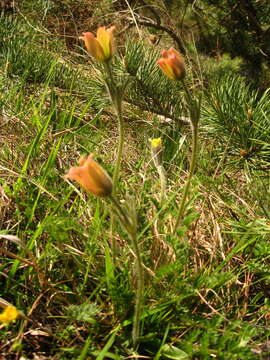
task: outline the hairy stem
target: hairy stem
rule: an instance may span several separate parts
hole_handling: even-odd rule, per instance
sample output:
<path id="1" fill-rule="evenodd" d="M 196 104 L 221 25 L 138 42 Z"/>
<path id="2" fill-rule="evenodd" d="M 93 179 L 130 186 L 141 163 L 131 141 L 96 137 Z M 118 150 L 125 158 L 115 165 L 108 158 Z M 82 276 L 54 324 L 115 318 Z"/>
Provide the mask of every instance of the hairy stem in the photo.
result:
<path id="1" fill-rule="evenodd" d="M 129 217 L 125 211 L 121 206 L 118 200 L 111 194 L 110 198 L 116 209 L 118 213 L 119 219 L 129 236 L 131 241 L 133 250 L 135 255 L 136 265 L 137 284 L 136 293 L 135 306 L 133 326 L 132 334 L 132 338 L 134 349 L 138 345 L 140 334 L 140 320 L 143 307 L 144 295 L 144 273 L 142 260 L 137 237 L 137 231 L 135 221 L 129 218 Z"/>
<path id="2" fill-rule="evenodd" d="M 115 104 L 114 105 L 116 112 L 118 120 L 118 126 L 119 136 L 117 150 L 116 161 L 113 176 L 113 195 L 115 195 L 119 179 L 120 174 L 122 157 L 123 153 L 124 137 L 124 123 L 122 115 L 122 111 L 121 100 L 117 99 Z"/>
<path id="3" fill-rule="evenodd" d="M 112 104 L 115 110 L 117 116 L 118 122 L 119 137 L 118 141 L 117 150 L 116 161 L 113 174 L 113 186 L 112 195 L 115 196 L 117 189 L 120 173 L 122 156 L 123 152 L 124 138 L 124 124 L 122 114 L 122 98 L 123 94 L 119 90 L 115 83 L 113 74 L 110 62 L 104 62 L 104 68 L 106 72 L 107 76 L 105 79 L 105 84 Z M 114 233 L 115 217 L 113 211 L 111 211 L 110 234 L 112 246 L 112 253 L 113 261 L 115 264 L 117 250 L 116 247 L 116 240 L 113 233 Z"/>
<path id="4" fill-rule="evenodd" d="M 110 199 L 116 208 L 118 212 L 119 218 L 124 227 L 127 231 L 129 234 L 130 232 L 130 228 L 131 224 L 129 219 L 127 215 L 119 203 L 119 201 L 112 195 L 110 195 Z"/>
<path id="5" fill-rule="evenodd" d="M 144 287 L 144 276 L 142 263 L 140 251 L 137 239 L 136 232 L 133 232 L 130 236 L 136 258 L 136 262 L 137 282 L 136 296 L 135 309 L 133 327 L 132 334 L 133 346 L 136 347 L 138 343 L 140 334 L 140 319 L 143 307 Z"/>
<path id="6" fill-rule="evenodd" d="M 185 205 L 191 182 L 194 172 L 196 164 L 197 151 L 198 141 L 198 125 L 194 123 L 191 124 L 192 132 L 192 155 L 188 177 L 185 184 L 183 193 L 176 220 L 175 226 L 173 232 L 175 234 L 183 217 Z"/>
<path id="7" fill-rule="evenodd" d="M 115 82 L 114 77 L 112 71 L 110 62 L 104 62 L 104 68 L 107 74 L 107 79 L 105 79 L 105 84 L 113 106 L 115 110 L 118 122 L 119 137 L 118 142 L 116 160 L 113 176 L 113 195 L 116 195 L 117 188 L 120 172 L 122 156 L 123 152 L 124 136 L 124 123 L 122 113 L 122 98 L 123 96 L 122 91 L 120 91 Z"/>
<path id="8" fill-rule="evenodd" d="M 124 137 L 124 126 L 122 116 L 121 101 L 119 98 L 118 105 L 119 106 L 115 106 L 116 114 L 117 112 L 118 122 L 119 136 L 117 149 L 116 162 L 113 175 L 113 186 L 112 195 L 114 196 L 116 193 L 120 174 L 122 155 L 123 151 Z M 111 234 L 112 246 L 112 252 L 113 262 L 115 263 L 116 258 L 117 248 L 116 240 L 114 234 L 115 221 L 115 217 L 112 211 L 111 212 L 110 233 Z"/>
<path id="9" fill-rule="evenodd" d="M 160 165 L 156 167 L 160 178 L 160 183 L 161 189 L 160 202 L 162 205 L 165 195 L 165 193 L 167 185 L 167 178 L 165 170 L 163 166 L 164 165 Z"/>

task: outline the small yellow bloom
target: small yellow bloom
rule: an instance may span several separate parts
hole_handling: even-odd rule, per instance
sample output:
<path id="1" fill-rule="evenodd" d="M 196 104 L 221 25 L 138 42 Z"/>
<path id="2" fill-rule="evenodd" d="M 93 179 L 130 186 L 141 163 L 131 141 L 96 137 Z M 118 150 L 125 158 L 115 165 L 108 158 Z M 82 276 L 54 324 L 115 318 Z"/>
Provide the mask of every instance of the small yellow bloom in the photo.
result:
<path id="1" fill-rule="evenodd" d="M 65 176 L 65 178 L 71 179 L 76 181 L 86 190 L 92 193 L 97 196 L 102 197 L 106 197 L 111 195 L 113 186 L 112 181 L 110 177 L 105 170 L 96 163 L 93 158 L 91 153 L 88 157 L 84 157 L 79 160 L 79 167 L 71 167 L 68 172 Z"/>
<path id="2" fill-rule="evenodd" d="M 154 148 L 160 147 L 162 144 L 161 138 L 160 137 L 158 138 L 151 139 L 151 147 Z"/>
<path id="3" fill-rule="evenodd" d="M 162 52 L 162 58 L 160 58 L 157 62 L 161 69 L 165 74 L 166 76 L 172 80 L 182 80 L 185 76 L 185 64 L 183 59 L 180 53 L 173 48 L 171 47 L 168 51 L 164 50 Z"/>
<path id="4" fill-rule="evenodd" d="M 8 323 L 16 319 L 19 315 L 18 311 L 17 311 L 16 307 L 9 305 L 10 306 L 6 306 L 4 310 L 0 315 L 0 322 L 4 323 Z"/>
<path id="5" fill-rule="evenodd" d="M 107 29 L 103 26 L 98 28 L 96 37 L 90 32 L 86 32 L 78 39 L 82 39 L 85 43 L 88 53 L 92 56 L 97 60 L 103 62 L 110 60 L 115 53 L 115 49 L 113 33 L 115 29 L 115 25 Z"/>

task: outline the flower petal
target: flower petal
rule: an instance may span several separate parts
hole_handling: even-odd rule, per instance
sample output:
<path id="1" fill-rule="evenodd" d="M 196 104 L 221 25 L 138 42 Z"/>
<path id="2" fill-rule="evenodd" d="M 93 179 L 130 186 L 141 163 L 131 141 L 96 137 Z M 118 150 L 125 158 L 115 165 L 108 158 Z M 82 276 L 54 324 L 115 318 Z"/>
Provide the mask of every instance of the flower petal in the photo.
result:
<path id="1" fill-rule="evenodd" d="M 163 49 L 162 53 L 162 57 L 157 62 L 161 69 L 165 74 L 167 77 L 173 80 L 181 80 L 184 78 L 185 74 L 185 64 L 183 59 L 180 53 L 173 48 L 171 47 L 168 51 Z"/>
<path id="2" fill-rule="evenodd" d="M 68 172 L 65 176 L 65 178 L 71 179 L 76 181 L 86 190 L 92 193 L 97 196 L 103 197 L 110 196 L 112 192 L 112 181 L 107 172 L 100 167 L 93 159 L 92 155 L 89 155 L 88 158 L 82 158 L 78 161 L 80 166 L 76 167 L 71 167 Z"/>
<path id="3" fill-rule="evenodd" d="M 97 31 L 97 40 L 102 48 L 103 50 L 104 56 L 104 60 L 109 60 L 112 56 L 113 55 L 115 50 L 114 48 L 114 44 L 113 31 L 115 30 L 115 26 L 113 26 L 106 30 L 107 29 L 103 26 L 104 27 L 99 27 Z"/>
<path id="4" fill-rule="evenodd" d="M 83 33 L 83 36 L 79 38 L 85 41 L 85 45 L 89 54 L 98 60 L 103 61 L 104 61 L 105 57 L 103 49 L 100 44 L 95 37 L 91 32 L 85 32 L 87 33 Z"/>

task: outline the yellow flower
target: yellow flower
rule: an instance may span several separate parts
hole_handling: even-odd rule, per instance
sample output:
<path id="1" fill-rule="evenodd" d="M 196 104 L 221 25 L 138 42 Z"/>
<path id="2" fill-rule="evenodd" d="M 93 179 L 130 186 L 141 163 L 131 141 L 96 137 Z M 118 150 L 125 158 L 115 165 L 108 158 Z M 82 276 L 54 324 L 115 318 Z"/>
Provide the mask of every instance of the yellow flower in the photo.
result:
<path id="1" fill-rule="evenodd" d="M 151 147 L 154 148 L 161 147 L 162 143 L 160 136 L 159 138 L 157 138 L 151 139 Z"/>
<path id="2" fill-rule="evenodd" d="M 16 307 L 9 305 L 10 306 L 6 306 L 4 310 L 0 315 L 0 322 L 4 323 L 8 323 L 16 319 L 19 315 L 18 311 L 17 311 Z"/>
<path id="3" fill-rule="evenodd" d="M 114 41 L 113 32 L 115 29 L 115 25 L 107 29 L 103 26 L 98 28 L 96 37 L 90 32 L 86 32 L 78 39 L 82 39 L 85 43 L 85 45 L 89 54 L 99 61 L 105 62 L 111 59 L 115 52 L 115 48 Z"/>
<path id="4" fill-rule="evenodd" d="M 157 62 L 161 69 L 165 74 L 166 76 L 172 80 L 182 80 L 185 76 L 185 64 L 183 59 L 179 52 L 175 50 L 175 49 L 171 47 L 168 51 L 164 50 L 162 52 L 162 58 L 160 58 Z"/>
<path id="5" fill-rule="evenodd" d="M 111 195 L 113 186 L 112 181 L 110 177 L 105 170 L 96 163 L 93 158 L 91 153 L 88 157 L 84 157 L 79 160 L 79 167 L 71 167 L 68 172 L 65 176 L 65 178 L 71 179 L 76 181 L 86 190 L 92 193 L 97 196 L 102 197 L 106 197 Z"/>

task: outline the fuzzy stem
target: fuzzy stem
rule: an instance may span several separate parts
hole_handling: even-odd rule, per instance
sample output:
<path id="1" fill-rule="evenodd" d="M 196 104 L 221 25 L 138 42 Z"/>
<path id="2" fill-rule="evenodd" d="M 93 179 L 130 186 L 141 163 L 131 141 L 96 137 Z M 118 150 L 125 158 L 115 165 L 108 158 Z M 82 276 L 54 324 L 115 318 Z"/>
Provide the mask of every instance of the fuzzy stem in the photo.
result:
<path id="1" fill-rule="evenodd" d="M 109 196 L 109 197 L 112 202 L 115 206 L 118 212 L 120 221 L 128 232 L 129 234 L 130 232 L 130 225 L 131 227 L 130 221 L 124 210 L 122 209 L 121 205 L 120 205 L 118 200 L 112 195 Z"/>
<path id="2" fill-rule="evenodd" d="M 198 140 L 198 125 L 194 123 L 195 124 L 191 123 L 192 133 L 192 155 L 188 177 L 184 187 L 184 189 L 181 201 L 176 220 L 175 226 L 173 232 L 175 234 L 181 221 L 183 217 L 185 204 L 189 190 L 191 182 L 192 177 L 195 169 L 197 152 Z"/>
<path id="3" fill-rule="evenodd" d="M 114 169 L 112 182 L 113 180 L 113 186 L 112 195 L 114 196 L 116 193 L 119 179 L 121 164 L 123 150 L 124 140 L 124 126 L 122 116 L 121 99 L 117 99 L 118 105 L 119 106 L 115 106 L 116 114 L 117 112 L 118 122 L 119 136 L 117 150 L 116 164 Z M 112 252 L 113 262 L 115 263 L 117 251 L 116 240 L 114 235 L 115 219 L 113 212 L 111 212 L 110 232 L 112 241 Z"/>
<path id="4" fill-rule="evenodd" d="M 122 113 L 122 97 L 123 95 L 115 83 L 112 71 L 110 62 L 104 62 L 104 68 L 106 72 L 108 77 L 108 81 L 105 81 L 106 87 L 107 87 L 107 91 L 110 97 L 111 101 L 116 113 L 118 121 L 118 125 L 119 135 L 117 151 L 116 162 L 113 175 L 113 195 L 115 195 L 119 178 L 123 151 L 124 137 L 124 125 Z"/>
<path id="5" fill-rule="evenodd" d="M 174 226 L 173 234 L 175 234 L 183 217 L 184 213 L 185 205 L 191 183 L 192 177 L 194 173 L 196 162 L 198 142 L 198 124 L 200 116 L 200 105 L 201 107 L 200 101 L 196 101 L 192 96 L 188 88 L 185 83 L 184 79 L 182 79 L 182 84 L 185 94 L 187 104 L 189 109 L 190 117 L 190 124 L 192 131 L 192 155 L 191 159 L 189 172 L 188 177 L 185 184 L 183 193 L 180 205 L 176 219 L 175 228 Z"/>
<path id="6" fill-rule="evenodd" d="M 136 232 L 133 232 L 130 236 L 136 258 L 137 282 L 136 296 L 135 309 L 133 326 L 132 335 L 133 344 L 134 348 L 137 346 L 139 340 L 140 332 L 140 319 L 143 307 L 144 287 L 144 276 L 142 263 L 140 251 L 137 239 Z"/>
<path id="7" fill-rule="evenodd" d="M 105 84 L 112 104 L 115 110 L 117 116 L 118 122 L 119 137 L 118 142 L 117 148 L 116 163 L 113 174 L 113 189 L 112 193 L 114 197 L 115 193 L 116 195 L 119 178 L 123 151 L 124 139 L 124 124 L 122 114 L 122 98 L 123 94 L 120 92 L 115 83 L 112 71 L 110 62 L 104 62 L 104 68 L 107 74 L 108 80 L 105 79 Z M 112 254 L 114 264 L 115 262 L 117 249 L 116 251 L 116 241 L 114 235 L 113 237 L 115 218 L 113 212 L 111 212 L 110 233 L 112 244 Z"/>
<path id="8" fill-rule="evenodd" d="M 143 265 L 137 237 L 137 230 L 134 224 L 129 218 L 121 206 L 116 198 L 111 194 L 110 198 L 112 202 L 115 206 L 118 212 L 119 218 L 123 226 L 126 230 L 130 238 L 135 256 L 136 260 L 136 268 L 137 282 L 136 295 L 134 317 L 132 333 L 132 338 L 134 349 L 138 345 L 140 333 L 140 319 L 143 307 L 144 291 L 144 276 Z"/>
<path id="9" fill-rule="evenodd" d="M 158 164 L 157 169 L 160 179 L 160 183 L 161 189 L 160 202 L 162 205 L 165 195 L 165 193 L 167 185 L 167 178 L 165 170 L 163 166 Z"/>
<path id="10" fill-rule="evenodd" d="M 118 122 L 119 137 L 118 142 L 117 151 L 116 162 L 113 175 L 113 195 L 115 195 L 119 179 L 121 166 L 122 157 L 123 153 L 124 137 L 124 123 L 122 115 L 122 108 L 121 99 L 116 99 L 116 103 L 114 105 L 117 114 Z"/>

